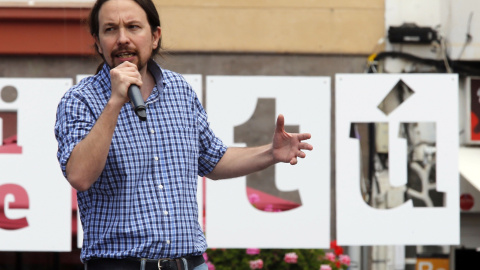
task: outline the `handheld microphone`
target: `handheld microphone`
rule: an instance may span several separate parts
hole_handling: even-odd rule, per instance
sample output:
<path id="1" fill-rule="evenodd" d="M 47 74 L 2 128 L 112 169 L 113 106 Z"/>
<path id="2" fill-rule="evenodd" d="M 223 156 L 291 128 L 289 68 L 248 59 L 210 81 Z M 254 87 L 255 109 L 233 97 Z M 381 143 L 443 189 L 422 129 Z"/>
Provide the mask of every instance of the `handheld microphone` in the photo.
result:
<path id="1" fill-rule="evenodd" d="M 146 121 L 146 109 L 142 95 L 138 86 L 134 84 L 133 84 L 129 86 L 128 91 L 128 96 L 130 99 L 135 112 L 141 121 Z"/>

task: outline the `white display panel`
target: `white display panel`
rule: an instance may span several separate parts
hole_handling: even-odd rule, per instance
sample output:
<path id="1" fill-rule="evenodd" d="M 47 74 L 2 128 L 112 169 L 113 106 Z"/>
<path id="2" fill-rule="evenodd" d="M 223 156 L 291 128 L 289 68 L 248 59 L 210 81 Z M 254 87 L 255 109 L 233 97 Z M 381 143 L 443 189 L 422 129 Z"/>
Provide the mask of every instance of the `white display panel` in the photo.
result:
<path id="1" fill-rule="evenodd" d="M 202 76 L 195 74 L 185 74 L 187 75 L 182 75 L 185 79 L 192 87 L 197 95 L 200 101 L 203 105 L 203 95 Z M 198 214 L 199 222 L 203 229 L 204 222 L 203 217 L 203 183 L 204 179 L 201 177 L 198 178 L 197 193 L 197 203 L 199 207 L 199 212 Z M 82 247 L 83 239 L 83 230 L 79 214 L 77 211 L 77 247 L 80 248 Z M 79 74 L 76 78 L 77 84 L 83 79 L 92 75 L 83 74 Z"/>
<path id="2" fill-rule="evenodd" d="M 0 80 L 0 118 L 2 118 L 0 130 L 3 126 L 0 151 L 0 251 L 71 251 L 71 194 L 69 185 L 63 176 L 56 157 L 57 145 L 54 134 L 54 128 L 57 106 L 64 93 L 72 84 L 72 79 L 45 79 L 9 78 Z M 16 134 L 18 140 L 13 140 Z"/>
<path id="3" fill-rule="evenodd" d="M 458 75 L 418 74 L 336 74 L 336 186 L 337 218 L 337 240 L 340 245 L 454 245 L 459 243 L 459 199 L 458 144 L 459 139 L 458 122 Z M 388 145 L 388 178 L 379 170 L 376 163 L 372 187 L 377 190 L 378 196 L 362 196 L 361 176 L 364 169 L 361 164 L 369 161 L 365 158 L 366 150 L 360 148 L 360 133 L 352 137 L 352 125 L 361 123 L 387 124 L 385 131 L 387 136 L 380 140 L 381 136 L 375 142 L 377 151 L 381 145 Z M 408 163 L 408 156 L 419 154 L 409 147 L 408 140 L 398 135 L 406 123 L 416 125 L 420 123 L 430 123 L 433 128 L 428 131 L 422 130 L 418 132 L 425 136 L 418 144 L 426 144 L 424 160 Z M 422 187 L 443 195 L 442 205 L 432 205 L 432 201 L 426 200 L 423 206 L 416 205 L 411 198 L 399 203 L 403 196 L 419 196 L 406 182 L 416 178 L 428 177 L 437 181 Z M 385 98 L 401 81 L 412 90 L 409 96 L 388 113 L 384 113 L 379 106 Z M 372 205 L 383 206 L 395 201 L 398 203 L 391 207 L 372 207 Z M 383 194 L 379 193 L 385 186 L 394 187 Z M 366 203 L 368 197 L 372 198 L 370 205 Z M 376 185 L 382 178 L 384 182 Z"/>
<path id="4" fill-rule="evenodd" d="M 330 237 L 330 107 L 330 79 L 326 77 L 276 77 L 208 76 L 206 96 L 207 110 L 213 131 L 227 146 L 244 147 L 247 143 L 235 142 L 235 129 L 251 121 L 257 121 L 251 130 L 243 131 L 246 136 L 259 133 L 262 126 L 274 126 L 278 114 L 285 115 L 285 125 L 296 126 L 300 132 L 312 133 L 312 137 L 308 142 L 314 146 L 314 151 L 306 151 L 307 157 L 299 160 L 298 165 L 278 164 L 274 166 L 276 188 L 282 192 L 297 191 L 301 200 L 301 205 L 288 211 L 276 212 L 267 212 L 252 206 L 247 197 L 247 177 L 241 177 L 231 180 L 207 181 L 206 190 L 206 234 L 209 247 L 224 248 L 328 248 Z M 259 123 L 257 118 L 264 118 L 268 106 L 274 107 L 273 115 Z M 274 128 L 264 133 L 268 140 L 273 136 Z M 269 106 L 259 105 L 264 100 L 269 102 Z"/>

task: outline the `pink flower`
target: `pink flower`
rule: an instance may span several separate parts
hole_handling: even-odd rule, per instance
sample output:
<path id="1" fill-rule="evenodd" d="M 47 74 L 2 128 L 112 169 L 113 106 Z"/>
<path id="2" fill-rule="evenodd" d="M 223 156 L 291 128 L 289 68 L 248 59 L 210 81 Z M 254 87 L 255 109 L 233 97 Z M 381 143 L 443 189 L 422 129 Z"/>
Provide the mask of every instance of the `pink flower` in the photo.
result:
<path id="1" fill-rule="evenodd" d="M 263 261 L 260 259 L 252 261 L 249 262 L 250 268 L 251 269 L 262 269 L 263 267 Z"/>
<path id="2" fill-rule="evenodd" d="M 209 270 L 215 270 L 215 266 L 210 262 L 206 262 L 208 269 Z"/>
<path id="3" fill-rule="evenodd" d="M 325 254 L 325 258 L 330 261 L 333 262 L 335 262 L 336 258 L 335 254 L 331 252 L 329 252 Z"/>
<path id="4" fill-rule="evenodd" d="M 274 208 L 273 210 L 273 205 L 271 204 L 269 204 L 265 206 L 264 211 L 269 212 L 273 212 Z"/>
<path id="5" fill-rule="evenodd" d="M 207 253 L 203 253 L 203 257 L 206 262 L 208 261 L 208 257 Z"/>
<path id="6" fill-rule="evenodd" d="M 320 270 L 332 270 L 331 266 L 330 266 L 326 264 L 322 264 L 320 267 Z"/>
<path id="7" fill-rule="evenodd" d="M 284 259 L 285 262 L 288 263 L 292 264 L 297 263 L 298 256 L 297 255 L 295 252 L 290 252 L 292 253 L 286 253 Z"/>
<path id="8" fill-rule="evenodd" d="M 260 249 L 256 248 L 249 248 L 246 250 L 246 254 L 251 255 L 258 255 L 260 253 Z"/>
<path id="9" fill-rule="evenodd" d="M 254 204 L 259 202 L 260 200 L 260 196 L 258 194 L 254 193 L 253 193 L 249 195 L 249 199 L 250 203 Z"/>
<path id="10" fill-rule="evenodd" d="M 349 266 L 351 262 L 350 257 L 347 255 L 340 255 L 339 258 L 340 263 L 345 265 Z"/>

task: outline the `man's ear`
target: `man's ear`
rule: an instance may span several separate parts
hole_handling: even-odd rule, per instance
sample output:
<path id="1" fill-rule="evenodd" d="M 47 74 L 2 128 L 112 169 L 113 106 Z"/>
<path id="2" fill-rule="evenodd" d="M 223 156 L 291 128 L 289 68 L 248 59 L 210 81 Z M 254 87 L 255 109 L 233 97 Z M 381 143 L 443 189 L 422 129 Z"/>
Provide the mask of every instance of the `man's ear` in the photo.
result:
<path id="1" fill-rule="evenodd" d="M 98 36 L 97 35 L 93 35 L 94 38 L 97 51 L 99 54 L 103 55 L 103 52 L 102 52 Z"/>
<path id="2" fill-rule="evenodd" d="M 154 50 L 159 46 L 161 38 L 161 27 L 157 27 L 156 31 L 153 32 L 152 35 L 153 33 L 153 38 L 152 49 Z"/>

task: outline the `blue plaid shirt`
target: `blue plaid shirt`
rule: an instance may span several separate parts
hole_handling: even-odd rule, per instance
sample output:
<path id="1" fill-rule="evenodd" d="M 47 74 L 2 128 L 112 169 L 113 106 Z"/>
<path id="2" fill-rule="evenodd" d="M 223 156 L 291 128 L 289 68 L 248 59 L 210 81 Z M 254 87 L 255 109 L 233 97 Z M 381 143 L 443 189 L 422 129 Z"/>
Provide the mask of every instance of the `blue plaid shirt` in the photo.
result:
<path id="1" fill-rule="evenodd" d="M 147 66 L 157 82 L 146 102 L 147 122 L 139 121 L 130 104 L 125 104 L 121 110 L 113 137 L 105 167 L 101 175 L 88 191 L 78 192 L 78 202 L 84 233 L 84 238 L 81 256 L 82 261 L 94 258 L 122 258 L 129 257 L 159 259 L 203 254 L 207 247 L 206 241 L 198 221 L 198 207 L 196 197 L 198 175 L 202 176 L 210 173 L 226 151 L 226 146 L 217 138 L 209 127 L 206 113 L 191 87 L 181 75 L 160 68 L 152 59 Z M 67 92 L 59 103 L 55 128 L 55 135 L 59 144 L 57 156 L 64 175 L 68 159 L 75 145 L 87 136 L 101 114 L 111 94 L 110 68 L 106 64 L 97 75 L 86 78 Z"/>

